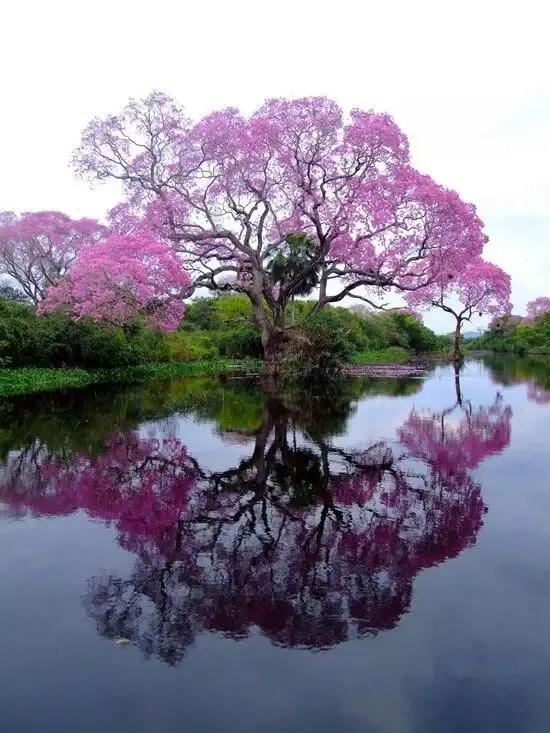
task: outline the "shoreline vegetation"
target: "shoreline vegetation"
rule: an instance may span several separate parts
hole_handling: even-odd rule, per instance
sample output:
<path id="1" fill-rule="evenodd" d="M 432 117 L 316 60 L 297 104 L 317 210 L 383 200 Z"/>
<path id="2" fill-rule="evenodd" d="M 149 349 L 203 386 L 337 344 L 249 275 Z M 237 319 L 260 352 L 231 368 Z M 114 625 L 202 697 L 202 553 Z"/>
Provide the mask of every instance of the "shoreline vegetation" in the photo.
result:
<path id="1" fill-rule="evenodd" d="M 157 379 L 161 380 L 179 377 L 199 377 L 219 375 L 242 376 L 256 376 L 262 373 L 262 360 L 253 358 L 239 359 L 215 359 L 173 363 L 153 363 L 108 369 L 64 368 L 0 368 L 0 398 L 49 391 L 69 389 L 81 389 L 96 385 L 137 383 Z M 343 364 L 342 377 L 366 376 L 379 377 L 398 377 L 421 376 L 437 361 L 448 360 L 440 354 L 439 358 L 432 353 L 421 355 L 401 349 L 389 349 L 358 354 L 352 363 Z"/>
<path id="2" fill-rule="evenodd" d="M 523 355 L 533 355 L 550 356 L 550 312 L 543 313 L 526 318 L 515 315 L 509 315 L 493 319 L 487 331 L 479 337 L 472 339 L 465 344 L 467 351 L 481 351 L 493 353 L 509 353 Z"/>
<path id="3" fill-rule="evenodd" d="M 313 312 L 313 301 L 297 300 L 290 305 L 286 318 L 285 338 L 277 357 L 263 360 L 264 351 L 260 332 L 254 321 L 250 303 L 245 296 L 232 294 L 197 298 L 188 303 L 186 313 L 177 330 L 167 333 L 152 329 L 139 319 L 122 327 L 113 327 L 84 318 L 75 322 L 65 311 L 39 316 L 29 303 L 0 297 L 0 397 L 61 389 L 80 388 L 98 384 L 139 382 L 148 379 L 162 379 L 180 376 L 206 376 L 218 374 L 285 374 L 285 378 L 314 388 L 342 375 L 356 376 L 406 374 L 419 372 L 418 363 L 432 363 L 452 348 L 449 338 L 436 335 L 408 311 L 376 312 L 361 306 L 351 309 L 329 306 L 319 313 Z"/>
<path id="4" fill-rule="evenodd" d="M 0 399 L 10 397 L 50 391 L 83 389 L 97 385 L 129 384 L 155 380 L 166 380 L 179 377 L 200 377 L 221 375 L 241 377 L 262 375 L 263 361 L 256 358 L 238 359 L 215 359 L 186 362 L 151 363 L 107 369 L 26 367 L 22 368 L 0 368 Z M 401 348 L 358 353 L 352 361 L 342 366 L 342 378 L 362 377 L 389 378 L 422 377 L 438 363 L 453 363 L 452 354 L 443 352 L 414 353 Z M 466 352 L 467 357 L 510 355 L 510 352 L 498 352 L 488 349 L 471 349 Z"/>
<path id="5" fill-rule="evenodd" d="M 151 329 L 139 320 L 122 328 L 114 328 L 85 319 L 75 322 L 64 312 L 39 317 L 30 304 L 0 297 L 0 398 L 61 389 L 77 389 L 101 384 L 134 383 L 152 379 L 167 379 L 187 376 L 285 374 L 285 378 L 311 388 L 340 377 L 421 377 L 440 362 L 452 361 L 452 337 L 435 334 L 411 313 L 401 310 L 376 312 L 359 305 L 351 309 L 329 306 L 319 313 L 312 313 L 312 301 L 298 300 L 291 305 L 287 317 L 287 337 L 278 359 L 262 362 L 262 343 L 248 300 L 241 295 L 196 298 L 188 304 L 185 317 L 176 331 L 165 334 Z M 466 354 L 505 352 L 529 353 L 550 350 L 550 313 L 531 322 L 513 316 L 496 319 L 482 337 L 462 341 Z"/>
<path id="6" fill-rule="evenodd" d="M 176 363 L 153 363 L 127 367 L 108 369 L 60 368 L 32 368 L 0 369 L 0 397 L 7 397 L 49 391 L 67 389 L 80 389 L 96 385 L 136 383 L 156 379 L 164 380 L 182 376 L 207 376 L 227 374 L 242 375 L 260 373 L 262 361 L 253 359 L 233 360 L 221 359 L 217 360 Z"/>

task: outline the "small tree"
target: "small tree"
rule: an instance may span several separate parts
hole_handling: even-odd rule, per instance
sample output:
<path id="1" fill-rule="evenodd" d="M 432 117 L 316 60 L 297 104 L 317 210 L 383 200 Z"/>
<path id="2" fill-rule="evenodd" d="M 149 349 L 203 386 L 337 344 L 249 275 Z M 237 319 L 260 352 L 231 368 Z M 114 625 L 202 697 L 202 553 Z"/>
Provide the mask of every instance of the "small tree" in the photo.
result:
<path id="1" fill-rule="evenodd" d="M 0 298 L 6 300 L 17 302 L 25 302 L 27 299 L 24 293 L 20 290 L 11 286 L 11 285 L 4 283 L 0 285 Z"/>
<path id="2" fill-rule="evenodd" d="M 59 212 L 27 212 L 18 216 L 12 212 L 0 212 L 0 271 L 17 282 L 25 296 L 32 301 L 35 305 L 44 299 L 47 288 L 56 284 L 66 273 L 84 244 L 91 244 L 106 235 L 106 229 L 95 220 L 85 218 L 74 220 Z"/>
<path id="3" fill-rule="evenodd" d="M 455 276 L 437 280 L 425 288 L 408 294 L 407 299 L 411 307 L 420 309 L 434 307 L 439 308 L 455 317 L 454 346 L 454 361 L 460 361 L 462 357 L 461 348 L 461 329 L 464 321 L 470 321 L 474 313 L 495 315 L 504 315 L 511 311 L 510 297 L 511 291 L 510 276 L 499 267 L 480 258 L 476 258 Z"/>
<path id="4" fill-rule="evenodd" d="M 159 242 L 146 233 L 132 236 L 111 236 L 102 242 L 84 247 L 68 276 L 48 290 L 47 298 L 39 305 L 39 312 L 44 314 L 65 306 L 76 319 L 86 316 L 115 325 L 127 324 L 137 313 L 145 318 L 150 324 L 163 330 L 175 330 L 183 315 L 183 304 L 178 295 L 189 286 L 190 281 L 180 259 L 165 243 Z"/>

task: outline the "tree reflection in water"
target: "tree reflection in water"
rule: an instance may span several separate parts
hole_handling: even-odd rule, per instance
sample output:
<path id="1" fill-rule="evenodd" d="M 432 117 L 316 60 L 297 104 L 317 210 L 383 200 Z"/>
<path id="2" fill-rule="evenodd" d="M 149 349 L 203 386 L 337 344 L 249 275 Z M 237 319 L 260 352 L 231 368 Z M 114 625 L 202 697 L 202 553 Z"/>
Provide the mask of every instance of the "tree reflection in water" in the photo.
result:
<path id="1" fill-rule="evenodd" d="M 511 385 L 527 383 L 527 396 L 530 401 L 540 405 L 550 404 L 550 361 L 546 355 L 536 355 L 518 356 L 510 354 L 508 355 L 496 355 L 486 356 L 483 360 L 493 379 L 498 384 Z"/>
<path id="2" fill-rule="evenodd" d="M 9 454 L 0 477 L 0 497 L 14 513 L 65 514 L 81 509 L 116 526 L 119 543 L 138 557 L 129 578 L 100 573 L 89 581 L 83 604 L 104 637 L 127 637 L 148 654 L 176 665 L 201 631 L 217 631 L 238 640 L 255 627 L 277 644 L 322 649 L 351 638 L 393 628 L 410 606 L 413 580 L 419 571 L 453 557 L 475 542 L 485 509 L 479 488 L 468 472 L 509 443 L 511 413 L 499 397 L 491 406 L 475 408 L 465 403 L 438 414 L 412 412 L 394 439 L 354 448 L 341 448 L 333 438 L 344 430 L 353 405 L 353 394 L 315 403 L 314 398 L 263 394 L 254 428 L 250 455 L 224 471 L 212 471 L 198 463 L 175 436 L 159 440 L 124 431 L 107 441 L 100 455 L 60 448 L 50 451 L 46 441 L 32 440 L 23 449 Z M 250 416 L 244 421 L 250 434 Z"/>

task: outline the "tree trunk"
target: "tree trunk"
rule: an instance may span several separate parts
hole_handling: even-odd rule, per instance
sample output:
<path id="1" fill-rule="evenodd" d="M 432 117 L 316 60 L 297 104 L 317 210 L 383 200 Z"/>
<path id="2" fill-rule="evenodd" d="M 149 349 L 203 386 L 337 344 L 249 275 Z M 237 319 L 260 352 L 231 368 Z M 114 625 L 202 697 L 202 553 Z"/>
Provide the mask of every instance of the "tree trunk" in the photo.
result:
<path id="1" fill-rule="evenodd" d="M 264 373 L 274 375 L 279 373 L 282 364 L 284 345 L 287 339 L 285 331 L 277 326 L 271 326 L 268 336 L 267 341 L 264 345 Z"/>
<path id="2" fill-rule="evenodd" d="M 284 307 L 272 309 L 271 318 L 266 313 L 260 287 L 256 282 L 256 287 L 249 294 L 253 310 L 254 319 L 260 331 L 264 360 L 264 372 L 267 374 L 277 374 L 280 370 L 283 346 L 287 339 L 287 335 L 285 331 L 284 316 Z"/>
<path id="3" fill-rule="evenodd" d="M 463 357 L 461 350 L 461 329 L 462 321 L 459 319 L 457 319 L 454 338 L 454 362 L 460 362 Z"/>

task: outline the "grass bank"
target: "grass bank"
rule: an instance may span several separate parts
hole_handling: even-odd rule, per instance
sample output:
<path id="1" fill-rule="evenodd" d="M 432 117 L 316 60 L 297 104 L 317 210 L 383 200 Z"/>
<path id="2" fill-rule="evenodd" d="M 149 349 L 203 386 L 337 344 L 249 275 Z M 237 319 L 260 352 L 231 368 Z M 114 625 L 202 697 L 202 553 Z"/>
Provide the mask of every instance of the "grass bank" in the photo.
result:
<path id="1" fill-rule="evenodd" d="M 133 383 L 155 379 L 167 379 L 180 376 L 206 376 L 222 374 L 241 374 L 260 373 L 262 368 L 262 360 L 252 358 L 242 359 L 220 358 L 187 362 L 153 363 L 135 366 L 109 369 L 61 368 L 0 368 L 0 398 L 59 389 L 77 389 L 99 384 Z M 394 365 L 405 365 L 418 366 L 419 362 L 429 361 L 446 360 L 442 352 L 421 354 L 399 347 L 391 347 L 386 349 L 356 352 L 351 360 L 350 368 L 344 372 L 352 375 L 354 367 L 368 366 L 384 368 Z"/>
<path id="2" fill-rule="evenodd" d="M 92 369 L 70 368 L 65 369 L 41 368 L 0 369 L 0 397 L 27 394 L 58 389 L 76 389 L 98 384 L 132 383 L 154 379 L 165 379 L 181 376 L 206 376 L 218 374 L 242 374 L 259 372 L 261 368 L 261 361 L 253 359 L 240 360 L 219 359 L 214 360 L 179 363 L 150 364 L 112 369 Z"/>
<path id="3" fill-rule="evenodd" d="M 390 347 L 383 350 L 377 350 L 358 352 L 354 354 L 348 369 L 348 373 L 354 373 L 354 367 L 377 367 L 408 366 L 416 368 L 427 368 L 439 363 L 447 363 L 452 362 L 453 358 L 452 350 L 446 349 L 442 349 L 431 351 L 415 351 L 399 347 Z"/>

